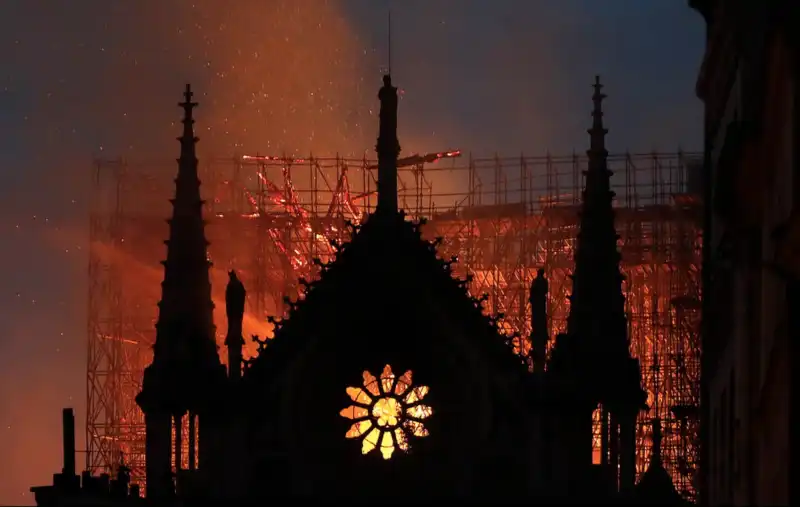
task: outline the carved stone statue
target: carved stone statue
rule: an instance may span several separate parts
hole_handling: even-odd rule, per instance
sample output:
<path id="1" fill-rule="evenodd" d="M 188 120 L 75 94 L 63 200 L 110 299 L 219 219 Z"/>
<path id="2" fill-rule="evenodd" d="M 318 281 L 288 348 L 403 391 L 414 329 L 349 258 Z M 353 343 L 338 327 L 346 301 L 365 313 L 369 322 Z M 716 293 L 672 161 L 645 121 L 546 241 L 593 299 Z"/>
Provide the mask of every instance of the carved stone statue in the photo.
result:
<path id="1" fill-rule="evenodd" d="M 235 380 L 240 378 L 243 358 L 243 350 L 244 341 L 242 337 L 242 325 L 246 295 L 245 288 L 234 271 L 229 271 L 229 282 L 226 289 L 226 310 L 228 321 L 228 332 L 225 343 L 228 349 L 228 360 L 229 374 L 230 378 Z"/>
<path id="2" fill-rule="evenodd" d="M 246 296 L 246 291 L 242 283 L 238 278 L 235 271 L 229 271 L 229 282 L 226 289 L 226 311 L 229 322 L 236 321 L 241 322 L 244 312 L 244 308 Z"/>
<path id="3" fill-rule="evenodd" d="M 531 286 L 529 298 L 531 309 L 532 330 L 531 335 L 532 355 L 534 359 L 535 368 L 538 369 L 543 365 L 547 343 L 549 337 L 547 313 L 547 300 L 549 288 L 544 269 L 538 269 L 536 277 Z"/>

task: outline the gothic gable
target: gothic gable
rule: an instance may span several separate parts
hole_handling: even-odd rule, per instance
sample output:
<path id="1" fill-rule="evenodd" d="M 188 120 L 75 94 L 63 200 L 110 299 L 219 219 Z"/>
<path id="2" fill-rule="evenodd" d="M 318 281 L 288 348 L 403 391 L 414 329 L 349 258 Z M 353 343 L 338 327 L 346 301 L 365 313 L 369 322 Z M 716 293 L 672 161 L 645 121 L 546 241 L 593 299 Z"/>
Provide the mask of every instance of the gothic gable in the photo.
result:
<path id="1" fill-rule="evenodd" d="M 524 370 L 521 360 L 513 353 L 506 336 L 499 334 L 495 321 L 482 313 L 480 301 L 468 294 L 465 282 L 454 278 L 449 263 L 437 257 L 434 244 L 421 238 L 419 226 L 406 221 L 401 213 L 390 217 L 373 216 L 362 227 L 355 229 L 352 241 L 342 244 L 335 261 L 323 267 L 319 280 L 310 283 L 304 297 L 292 304 L 287 319 L 277 323 L 274 337 L 253 361 L 245 376 L 265 380 L 276 375 L 316 340 L 337 338 L 339 346 L 355 345 L 364 338 L 371 348 L 395 356 L 426 354 L 440 346 L 451 347 L 454 336 L 459 335 L 459 347 L 474 351 L 498 373 L 520 372 Z M 450 354 L 459 355 L 459 351 L 451 350 Z"/>
<path id="2" fill-rule="evenodd" d="M 482 453 L 497 454 L 499 429 L 509 420 L 523 421 L 520 391 L 526 370 L 492 320 L 482 314 L 479 301 L 469 296 L 464 283 L 453 278 L 448 262 L 437 258 L 434 245 L 422 239 L 418 227 L 396 214 L 389 216 L 373 215 L 347 244 L 342 245 L 335 261 L 324 268 L 319 281 L 310 285 L 304 298 L 293 305 L 287 319 L 278 326 L 274 337 L 246 371 L 244 378 L 249 400 L 255 400 L 254 428 L 260 427 L 259 418 L 271 419 L 271 431 L 278 432 L 294 465 L 288 468 L 303 469 L 305 477 L 316 477 L 320 488 L 335 488 L 337 473 L 371 476 L 375 484 L 401 473 L 416 481 L 430 480 L 454 490 L 469 483 L 467 478 L 486 457 Z M 441 475 L 447 461 L 462 462 L 465 468 Z M 313 459 L 314 455 L 335 461 L 335 468 Z"/>

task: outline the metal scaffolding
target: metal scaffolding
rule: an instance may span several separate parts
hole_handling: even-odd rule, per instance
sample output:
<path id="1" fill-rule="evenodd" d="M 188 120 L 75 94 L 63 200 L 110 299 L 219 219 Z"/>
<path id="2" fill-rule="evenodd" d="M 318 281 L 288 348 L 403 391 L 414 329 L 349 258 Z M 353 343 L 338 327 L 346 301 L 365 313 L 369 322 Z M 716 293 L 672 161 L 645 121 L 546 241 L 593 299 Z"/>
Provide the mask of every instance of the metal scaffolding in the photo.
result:
<path id="1" fill-rule="evenodd" d="M 527 337 L 531 329 L 527 293 L 537 268 L 543 267 L 550 281 L 549 310 L 551 339 L 565 328 L 572 266 L 585 155 L 477 159 L 452 152 L 409 158 L 399 175 L 399 203 L 412 218 L 427 217 L 426 236 L 445 238 L 439 250 L 443 256 L 458 256 L 458 274 L 473 274 L 471 293 L 488 295 L 487 312 L 504 314 L 504 326 Z M 693 499 L 697 452 L 697 408 L 699 400 L 699 331 L 701 212 L 698 194 L 691 191 L 696 153 L 610 154 L 618 230 L 620 234 L 632 353 L 640 358 L 650 411 L 641 415 L 638 433 L 638 471 L 643 473 L 650 459 L 651 418 L 660 417 L 664 428 L 663 461 L 680 492 Z M 106 160 L 95 162 L 91 228 L 87 392 L 87 468 L 95 472 L 112 471 L 124 459 L 136 481 L 144 482 L 144 420 L 134 401 L 145 365 L 150 362 L 161 276 L 159 261 L 163 259 L 174 164 Z M 201 167 L 211 258 L 217 268 L 212 273 L 218 330 L 225 330 L 224 291 L 227 269 L 236 269 L 248 289 L 245 334 L 270 334 L 266 316 L 284 314 L 285 298 L 294 299 L 303 288 L 299 280 L 316 276 L 314 257 L 326 261 L 335 253 L 330 239 L 346 239 L 345 221 L 357 222 L 376 205 L 375 161 L 316 157 L 300 159 L 254 155 L 209 160 Z M 528 351 L 526 339 L 516 345 L 521 354 Z"/>

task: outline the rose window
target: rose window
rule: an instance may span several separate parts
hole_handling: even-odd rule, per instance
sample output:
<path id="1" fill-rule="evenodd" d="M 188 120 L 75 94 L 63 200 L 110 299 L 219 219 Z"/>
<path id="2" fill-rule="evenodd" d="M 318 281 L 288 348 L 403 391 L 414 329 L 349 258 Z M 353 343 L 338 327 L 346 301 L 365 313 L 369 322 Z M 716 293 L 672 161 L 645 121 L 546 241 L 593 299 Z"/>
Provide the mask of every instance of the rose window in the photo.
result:
<path id="1" fill-rule="evenodd" d="M 421 403 L 430 389 L 426 386 L 412 386 L 412 371 L 407 371 L 397 379 L 390 366 L 386 365 L 379 380 L 368 371 L 363 371 L 363 387 L 349 387 L 345 390 L 354 403 L 341 411 L 340 415 L 354 421 L 345 436 L 352 439 L 362 439 L 362 454 L 367 454 L 378 447 L 384 459 L 390 459 L 396 449 L 406 452 L 410 448 L 409 437 L 424 437 L 429 434 L 422 421 L 432 414 L 432 408 Z"/>

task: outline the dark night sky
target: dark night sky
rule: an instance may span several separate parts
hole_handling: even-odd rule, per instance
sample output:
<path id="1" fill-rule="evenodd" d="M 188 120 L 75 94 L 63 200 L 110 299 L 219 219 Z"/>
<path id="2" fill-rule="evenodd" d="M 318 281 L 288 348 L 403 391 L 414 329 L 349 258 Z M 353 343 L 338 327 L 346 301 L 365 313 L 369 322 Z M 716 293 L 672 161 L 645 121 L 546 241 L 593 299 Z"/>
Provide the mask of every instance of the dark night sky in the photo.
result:
<path id="1" fill-rule="evenodd" d="M 89 169 L 93 155 L 170 159 L 177 155 L 177 102 L 185 82 L 191 81 L 199 94 L 198 125 L 203 153 L 228 154 L 241 150 L 359 154 L 372 146 L 377 129 L 375 96 L 386 61 L 386 22 L 389 0 L 137 0 L 5 0 L 0 3 L 0 229 L 0 255 L 0 438 L 4 475 L 0 477 L 0 503 L 30 503 L 29 485 L 47 482 L 60 467 L 60 408 L 73 405 L 78 413 L 79 447 L 83 446 L 85 378 L 87 206 Z M 406 152 L 458 148 L 483 154 L 562 153 L 585 149 L 592 80 L 599 73 L 606 85 L 610 151 L 700 149 L 702 108 L 693 92 L 704 39 L 702 20 L 680 0 L 392 0 L 393 76 L 403 91 L 399 138 Z"/>

